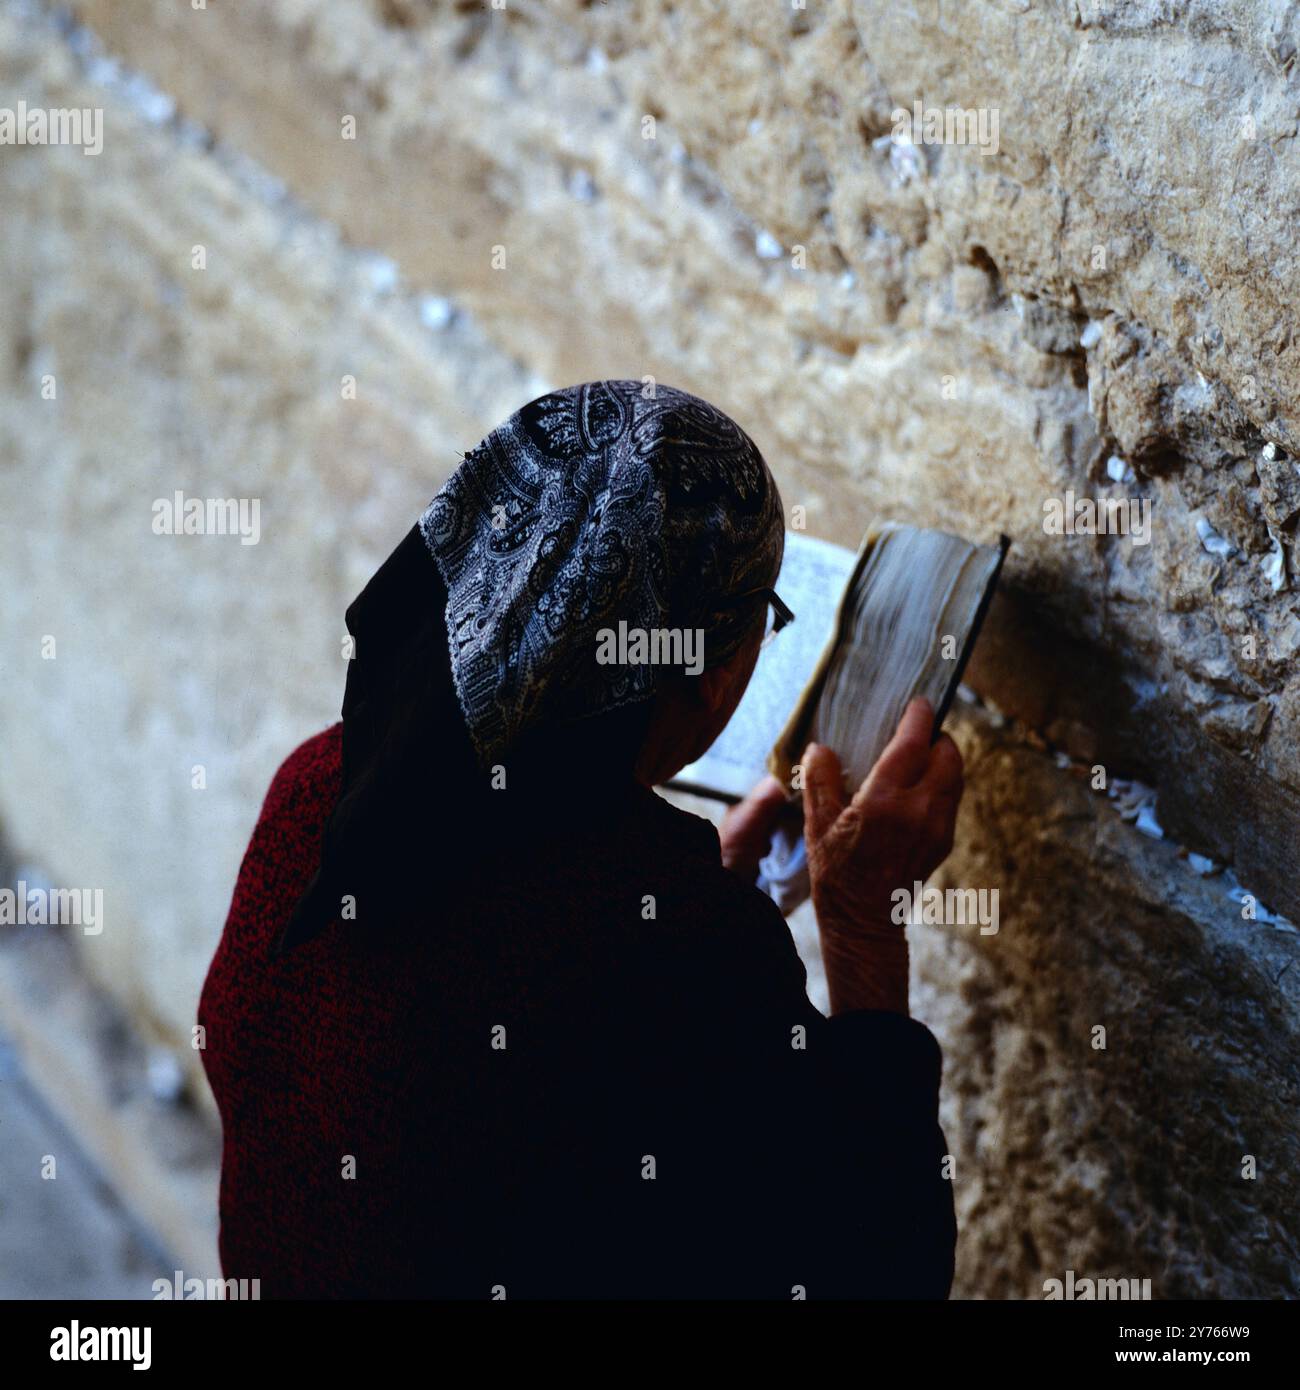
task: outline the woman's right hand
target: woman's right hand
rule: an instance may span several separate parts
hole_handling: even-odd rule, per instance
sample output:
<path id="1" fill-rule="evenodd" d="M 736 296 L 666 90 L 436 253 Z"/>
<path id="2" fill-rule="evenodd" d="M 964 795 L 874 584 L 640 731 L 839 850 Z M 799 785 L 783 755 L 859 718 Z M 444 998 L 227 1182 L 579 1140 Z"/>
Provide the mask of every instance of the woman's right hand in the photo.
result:
<path id="1" fill-rule="evenodd" d="M 895 734 L 872 771 L 851 799 L 847 798 L 839 759 L 831 749 L 813 743 L 804 754 L 804 830 L 813 902 L 819 926 L 833 1014 L 847 1009 L 884 1008 L 907 1013 L 907 948 L 904 926 L 891 921 L 894 891 L 925 881 L 950 852 L 963 784 L 962 756 L 946 734 L 930 744 L 934 713 L 928 701 L 919 698 L 910 703 Z"/>

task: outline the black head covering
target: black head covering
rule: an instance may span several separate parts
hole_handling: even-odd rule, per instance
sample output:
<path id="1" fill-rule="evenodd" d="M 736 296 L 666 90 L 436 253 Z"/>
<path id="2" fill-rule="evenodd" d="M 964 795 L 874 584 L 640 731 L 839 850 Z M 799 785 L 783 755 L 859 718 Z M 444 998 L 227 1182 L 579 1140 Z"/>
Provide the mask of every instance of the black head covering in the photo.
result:
<path id="1" fill-rule="evenodd" d="M 628 777 L 664 670 L 660 665 L 610 663 L 599 658 L 601 634 L 617 627 L 700 631 L 706 667 L 723 663 L 741 646 L 764 605 L 735 599 L 776 581 L 785 537 L 779 494 L 758 448 L 728 416 L 688 392 L 626 380 L 568 387 L 527 404 L 468 454 L 422 517 L 346 612 L 355 644 L 343 704 L 342 787 L 324 835 L 320 870 L 273 948 L 276 955 L 310 938 L 338 916 L 344 895 L 355 898 L 357 919 L 385 915 L 412 887 L 412 875 L 435 855 L 467 878 L 486 839 L 528 832 L 530 801 L 590 795 L 592 778 Z M 491 778 L 507 758 L 511 796 L 492 796 Z"/>

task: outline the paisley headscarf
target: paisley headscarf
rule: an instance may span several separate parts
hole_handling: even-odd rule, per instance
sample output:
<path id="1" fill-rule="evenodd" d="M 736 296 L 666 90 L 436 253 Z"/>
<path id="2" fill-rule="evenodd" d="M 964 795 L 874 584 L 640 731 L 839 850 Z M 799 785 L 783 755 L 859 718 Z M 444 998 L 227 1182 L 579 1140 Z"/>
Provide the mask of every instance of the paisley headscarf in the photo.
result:
<path id="1" fill-rule="evenodd" d="M 447 622 L 452 669 L 462 711 L 481 762 L 495 760 L 529 726 L 570 722 L 653 696 L 662 667 L 598 663 L 598 632 L 617 627 L 703 631 L 706 667 L 723 663 L 737 650 L 762 604 L 735 604 L 735 597 L 775 582 L 782 555 L 784 531 L 778 490 L 758 449 L 741 428 L 717 408 L 679 389 L 615 379 L 576 386 L 535 399 L 490 434 L 465 460 L 421 517 L 420 530 L 448 589 Z"/>
<path id="2" fill-rule="evenodd" d="M 345 897 L 356 917 L 374 924 L 403 919 L 402 905 L 436 878 L 441 897 L 472 889 L 473 875 L 510 858 L 512 836 L 537 834 L 547 818 L 597 813 L 645 731 L 644 712 L 669 667 L 599 661 L 602 630 L 702 630 L 704 667 L 724 663 L 754 630 L 781 563 L 785 535 L 779 493 L 758 448 L 730 418 L 698 397 L 669 387 L 617 380 L 572 386 L 531 401 L 471 451 L 346 613 L 355 644 L 344 695 L 341 787 L 323 836 L 319 870 L 274 944 L 273 957 L 307 941 L 338 917 Z M 507 758 L 512 795 L 493 795 L 489 769 Z M 579 778 L 554 773 L 582 766 Z"/>

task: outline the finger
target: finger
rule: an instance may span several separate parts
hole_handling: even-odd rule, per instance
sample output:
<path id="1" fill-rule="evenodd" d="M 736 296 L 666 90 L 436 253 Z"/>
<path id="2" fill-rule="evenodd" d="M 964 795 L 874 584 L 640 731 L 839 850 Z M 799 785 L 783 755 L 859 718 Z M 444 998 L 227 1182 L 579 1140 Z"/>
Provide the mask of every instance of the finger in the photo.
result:
<path id="1" fill-rule="evenodd" d="M 750 791 L 745 800 L 756 805 L 781 807 L 787 799 L 786 789 L 779 779 L 769 773 Z"/>
<path id="2" fill-rule="evenodd" d="M 894 736 L 884 750 L 860 791 L 860 796 L 883 785 L 898 789 L 908 788 L 916 784 L 924 774 L 929 762 L 930 740 L 933 724 L 933 710 L 928 700 L 921 697 L 909 702 Z"/>
<path id="3" fill-rule="evenodd" d="M 936 796 L 947 799 L 959 799 L 964 781 L 964 765 L 960 752 L 951 737 L 945 734 L 941 736 L 930 752 L 929 764 L 924 779 L 928 789 Z"/>
<path id="4" fill-rule="evenodd" d="M 784 787 L 774 776 L 768 775 L 751 790 L 743 800 L 729 810 L 724 818 L 723 825 L 728 836 L 739 843 L 766 846 L 787 800 Z"/>
<path id="5" fill-rule="evenodd" d="M 804 782 L 803 791 L 805 819 L 805 834 L 809 842 L 815 842 L 835 822 L 844 806 L 843 775 L 838 757 L 832 749 L 815 743 L 808 746 L 803 759 Z"/>

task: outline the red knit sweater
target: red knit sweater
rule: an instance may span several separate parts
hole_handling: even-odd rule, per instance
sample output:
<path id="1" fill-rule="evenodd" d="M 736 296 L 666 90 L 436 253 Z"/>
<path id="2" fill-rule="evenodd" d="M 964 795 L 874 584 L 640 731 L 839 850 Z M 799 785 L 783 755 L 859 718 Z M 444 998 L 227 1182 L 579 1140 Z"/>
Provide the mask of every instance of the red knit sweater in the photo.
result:
<path id="1" fill-rule="evenodd" d="M 924 1026 L 894 1014 L 862 1012 L 826 1020 L 810 1004 L 788 929 L 771 902 L 722 868 L 714 828 L 635 785 L 573 822 L 538 826 L 536 840 L 445 906 L 458 866 L 438 862 L 436 827 L 431 827 L 427 888 L 410 902 L 408 918 L 381 932 L 344 920 L 276 962 L 266 949 L 313 875 L 340 777 L 341 725 L 302 744 L 275 776 L 240 871 L 227 923 L 200 1000 L 205 1066 L 222 1115 L 221 1252 L 226 1277 L 260 1278 L 263 1296 L 799 1296 L 947 1296 L 956 1232 L 937 1119 L 939 1049 Z"/>

